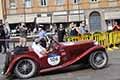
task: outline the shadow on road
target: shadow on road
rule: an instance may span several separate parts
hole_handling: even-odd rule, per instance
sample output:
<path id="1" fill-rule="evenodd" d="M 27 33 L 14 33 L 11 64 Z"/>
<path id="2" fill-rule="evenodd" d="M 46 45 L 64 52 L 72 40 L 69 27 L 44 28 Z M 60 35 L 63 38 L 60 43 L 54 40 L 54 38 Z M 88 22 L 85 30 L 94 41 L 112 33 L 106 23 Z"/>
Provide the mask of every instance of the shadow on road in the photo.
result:
<path id="1" fill-rule="evenodd" d="M 76 71 L 81 70 L 89 69 L 91 67 L 88 65 L 74 64 L 76 65 L 72 65 L 63 69 L 57 70 L 58 71 L 54 70 L 56 71 L 45 72 L 47 73 L 43 73 L 39 74 L 42 76 L 49 75 L 59 74 L 63 73 L 67 73 Z"/>
<path id="2" fill-rule="evenodd" d="M 44 77 L 44 76 L 48 76 L 48 75 L 57 75 L 57 74 L 64 74 L 64 73 L 75 72 L 75 71 L 78 71 L 81 70 L 82 72 L 83 70 L 90 70 L 90 69 L 92 70 L 89 65 L 83 65 L 83 64 L 75 64 L 75 65 L 72 65 L 61 70 L 62 69 L 58 70 L 57 71 L 55 70 L 55 71 L 50 71 L 51 72 L 42 73 L 31 78 L 30 78 L 32 80 L 32 78 L 39 77 L 41 76 Z M 7 79 L 7 80 L 21 80 L 16 78 L 16 77 L 11 77 L 10 79 Z M 109 64 L 105 68 L 109 68 L 110 65 L 112 65 L 112 64 Z M 27 80 L 27 79 L 22 79 L 22 80 Z M 94 71 L 94 70 L 93 70 Z M 29 80 L 29 79 L 28 80 Z"/>
<path id="3" fill-rule="evenodd" d="M 61 70 L 62 69 L 55 71 L 57 70 L 46 72 L 47 73 L 42 73 L 37 75 L 31 78 L 37 77 L 44 76 L 48 75 L 46 76 L 51 75 L 60 74 L 72 72 L 76 71 L 81 70 L 89 69 L 91 67 L 89 65 L 85 65 L 75 64 L 76 65 L 72 65 Z M 9 77 L 11 78 L 7 80 L 20 80 L 15 77 Z M 22 80 L 24 80 L 23 78 Z M 25 78 L 25 80 L 26 80 L 26 79 Z"/>

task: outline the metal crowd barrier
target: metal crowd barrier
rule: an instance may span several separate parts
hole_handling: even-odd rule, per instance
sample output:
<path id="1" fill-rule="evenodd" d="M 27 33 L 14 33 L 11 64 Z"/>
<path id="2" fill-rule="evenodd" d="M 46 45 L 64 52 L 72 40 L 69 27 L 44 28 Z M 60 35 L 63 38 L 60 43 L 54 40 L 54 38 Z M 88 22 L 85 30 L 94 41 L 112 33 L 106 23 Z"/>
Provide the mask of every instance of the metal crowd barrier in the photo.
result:
<path id="1" fill-rule="evenodd" d="M 78 36 L 68 36 L 64 38 L 65 41 L 70 42 L 78 41 L 83 40 L 95 40 L 96 41 L 101 45 L 105 47 L 109 50 L 116 49 L 117 49 L 119 48 L 115 45 L 120 44 L 120 31 L 109 31 L 107 32 L 96 32 L 92 34 L 91 33 L 83 34 L 82 36 L 82 34 Z M 12 37 L 9 39 L 0 39 L 0 41 L 8 41 L 12 43 L 13 47 L 13 48 L 17 45 L 15 44 L 19 42 L 19 37 Z M 29 41 L 27 42 L 32 41 L 33 38 L 38 37 L 38 35 L 30 35 L 32 36 L 27 36 L 27 41 Z M 111 47 L 112 45 L 112 49 Z"/>
<path id="2" fill-rule="evenodd" d="M 13 36 L 15 37 L 10 37 L 10 39 L 0 39 L 0 41 L 2 41 L 9 42 L 9 46 L 13 49 L 20 44 L 19 43 L 20 36 Z M 37 38 L 39 36 L 34 34 L 33 35 L 27 36 L 27 43 L 33 41 L 33 39 Z"/>
<path id="3" fill-rule="evenodd" d="M 1 42 L 5 41 L 5 45 L 7 41 L 8 42 L 10 47 L 12 46 L 12 48 L 15 48 L 17 42 L 18 43 L 19 42 L 19 38 L 13 39 L 14 38 L 10 39 L 12 38 L 8 39 L 0 39 L 0 43 Z M 7 45 L 6 44 L 6 46 L 7 46 Z"/>
<path id="4" fill-rule="evenodd" d="M 69 42 L 73 41 L 74 43 L 74 41 L 87 40 L 95 40 L 96 41 L 101 45 L 105 47 L 109 50 L 116 49 L 117 49 L 119 48 L 115 45 L 120 44 L 120 31 L 109 31 L 107 32 L 96 32 L 92 34 L 88 33 L 89 34 L 85 34 L 78 36 L 71 36 L 65 37 L 65 41 Z M 111 47 L 112 45 L 112 49 Z"/>

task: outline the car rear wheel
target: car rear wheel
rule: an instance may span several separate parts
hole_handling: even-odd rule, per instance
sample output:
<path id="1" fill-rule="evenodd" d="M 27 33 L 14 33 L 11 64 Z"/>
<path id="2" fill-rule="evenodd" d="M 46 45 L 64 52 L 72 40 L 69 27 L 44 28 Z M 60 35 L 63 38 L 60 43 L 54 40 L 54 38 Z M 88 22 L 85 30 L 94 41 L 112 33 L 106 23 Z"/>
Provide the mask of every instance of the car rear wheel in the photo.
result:
<path id="1" fill-rule="evenodd" d="M 96 51 L 92 53 L 91 53 L 89 57 L 89 61 L 90 65 L 93 69 L 99 69 L 103 68 L 107 65 L 108 61 L 108 56 L 106 52 L 104 51 Z"/>
<path id="2" fill-rule="evenodd" d="M 15 75 L 19 78 L 29 78 L 35 75 L 37 69 L 36 65 L 34 61 L 30 59 L 20 59 L 22 60 L 18 61 L 15 67 L 14 71 Z"/>

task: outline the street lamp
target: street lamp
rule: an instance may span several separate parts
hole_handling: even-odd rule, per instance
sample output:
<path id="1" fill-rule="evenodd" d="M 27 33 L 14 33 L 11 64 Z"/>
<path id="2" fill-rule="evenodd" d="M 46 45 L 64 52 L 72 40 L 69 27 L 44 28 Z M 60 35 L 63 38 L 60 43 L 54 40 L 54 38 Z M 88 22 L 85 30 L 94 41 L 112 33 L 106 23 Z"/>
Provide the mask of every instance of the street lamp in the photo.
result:
<path id="1" fill-rule="evenodd" d="M 81 21 L 80 17 L 81 18 L 80 16 L 81 14 L 80 11 L 80 5 L 79 7 L 80 4 L 79 3 L 81 2 L 77 2 L 78 10 L 79 21 Z"/>
<path id="2" fill-rule="evenodd" d="M 6 0 L 1 0 L 2 6 L 1 4 L 2 10 L 3 20 L 5 23 L 7 13 L 6 10 Z"/>
<path id="3" fill-rule="evenodd" d="M 67 0 L 67 24 L 69 21 L 69 0 Z M 68 25 L 69 25 L 69 24 L 68 23 Z"/>
<path id="4" fill-rule="evenodd" d="M 50 23 L 52 26 L 52 13 L 50 11 L 48 14 L 48 17 L 50 17 Z"/>
<path id="5" fill-rule="evenodd" d="M 24 7 L 23 6 L 24 10 L 24 14 L 23 12 L 24 18 L 24 23 L 26 23 L 26 7 L 25 0 L 24 1 L 24 5 L 23 3 Z"/>

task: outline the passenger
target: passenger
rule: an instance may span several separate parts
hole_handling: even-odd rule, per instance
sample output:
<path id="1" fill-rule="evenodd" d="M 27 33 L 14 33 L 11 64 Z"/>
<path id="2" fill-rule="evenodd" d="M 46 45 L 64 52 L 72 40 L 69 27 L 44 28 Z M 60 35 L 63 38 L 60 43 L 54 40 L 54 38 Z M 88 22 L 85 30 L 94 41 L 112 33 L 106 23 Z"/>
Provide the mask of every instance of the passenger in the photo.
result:
<path id="1" fill-rule="evenodd" d="M 43 25 L 39 25 L 39 31 L 38 36 L 39 34 L 39 38 L 41 41 L 41 45 L 45 48 L 46 48 L 46 44 L 47 46 L 45 36 L 46 36 L 46 32 Z"/>
<path id="2" fill-rule="evenodd" d="M 35 53 L 41 58 L 42 57 L 51 51 L 53 50 L 46 51 L 48 50 L 42 46 L 41 43 L 40 39 L 38 38 L 37 40 L 36 38 L 32 45 L 32 47 Z"/>

